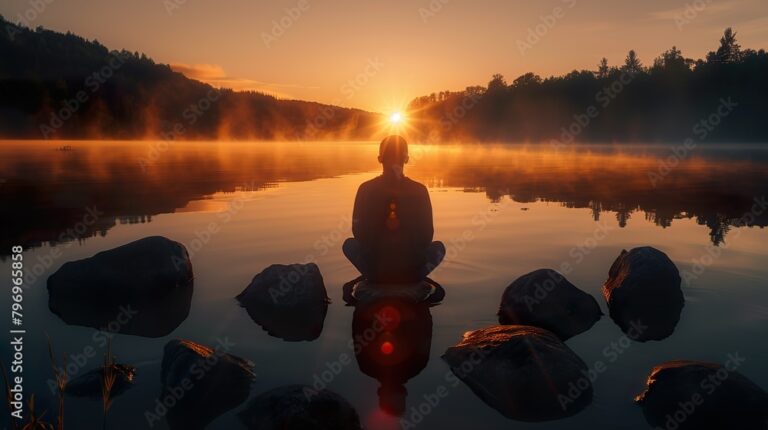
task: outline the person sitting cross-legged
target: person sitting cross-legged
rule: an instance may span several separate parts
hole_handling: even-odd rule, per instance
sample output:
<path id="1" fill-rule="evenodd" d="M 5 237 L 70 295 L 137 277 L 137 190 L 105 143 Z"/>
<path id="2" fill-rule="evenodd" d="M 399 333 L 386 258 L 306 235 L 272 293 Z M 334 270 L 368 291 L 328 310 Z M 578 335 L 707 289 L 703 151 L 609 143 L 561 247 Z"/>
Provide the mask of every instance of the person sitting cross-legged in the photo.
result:
<path id="1" fill-rule="evenodd" d="M 432 240 L 434 234 L 431 202 L 427 188 L 422 184 L 410 179 L 403 174 L 404 165 L 408 162 L 408 144 L 401 136 L 389 136 L 380 143 L 378 160 L 383 166 L 383 174 L 361 184 L 355 199 L 352 224 L 353 238 L 347 238 L 342 247 L 345 255 L 366 280 L 375 283 L 412 283 L 421 281 L 440 264 L 445 254 L 445 247 L 442 242 Z"/>

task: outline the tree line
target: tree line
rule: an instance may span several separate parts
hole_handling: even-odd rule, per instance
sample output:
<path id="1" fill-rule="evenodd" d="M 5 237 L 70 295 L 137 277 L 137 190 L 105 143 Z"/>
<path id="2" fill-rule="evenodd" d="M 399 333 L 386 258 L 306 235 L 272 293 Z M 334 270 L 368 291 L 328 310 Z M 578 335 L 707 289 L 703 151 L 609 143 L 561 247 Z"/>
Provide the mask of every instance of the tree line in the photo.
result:
<path id="1" fill-rule="evenodd" d="M 369 112 L 310 102 L 278 99 L 270 95 L 252 91 L 236 92 L 229 89 L 218 89 L 175 72 L 168 65 L 156 63 L 144 54 L 137 52 L 110 50 L 96 40 L 90 41 L 69 32 L 65 34 L 41 28 L 31 29 L 10 22 L 0 17 L 0 138 L 139 139 L 279 139 L 302 140 L 325 139 L 371 139 L 381 116 Z"/>
<path id="2" fill-rule="evenodd" d="M 704 59 L 689 59 L 675 46 L 662 53 L 646 66 L 634 50 L 630 50 L 622 65 L 613 66 L 603 57 L 593 70 L 575 70 L 565 75 L 543 79 L 535 73 L 526 73 L 508 83 L 502 74 L 495 74 L 487 85 L 467 87 L 464 91 L 444 91 L 416 98 L 409 105 L 409 114 L 415 129 L 413 133 L 418 140 L 437 142 L 449 140 L 550 142 L 565 144 L 580 141 L 610 141 L 667 142 L 671 140 L 688 139 L 692 141 L 768 141 L 768 129 L 761 124 L 768 113 L 768 56 L 764 50 L 742 49 L 737 40 L 735 31 L 727 27 L 716 50 L 708 53 Z"/>

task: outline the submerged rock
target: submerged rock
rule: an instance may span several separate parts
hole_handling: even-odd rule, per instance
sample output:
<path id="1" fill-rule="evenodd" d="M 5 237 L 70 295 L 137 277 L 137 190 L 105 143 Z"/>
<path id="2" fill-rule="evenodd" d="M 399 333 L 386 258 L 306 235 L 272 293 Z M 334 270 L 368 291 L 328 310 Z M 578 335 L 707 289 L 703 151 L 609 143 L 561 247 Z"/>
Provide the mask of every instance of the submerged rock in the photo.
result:
<path id="1" fill-rule="evenodd" d="M 358 414 L 354 408 L 341 396 L 327 389 L 316 391 L 312 387 L 304 385 L 291 385 L 276 388 L 261 394 L 249 401 L 245 409 L 238 413 L 241 422 L 250 430 L 302 430 L 306 429 L 329 430 L 362 430 Z"/>
<path id="2" fill-rule="evenodd" d="M 574 415 L 591 403 L 593 391 L 586 364 L 554 334 L 538 327 L 517 325 L 498 325 L 466 333 L 459 344 L 449 348 L 442 357 L 448 364 L 455 375 L 465 383 L 487 404 L 509 418 L 524 421 L 542 421 L 558 419 Z"/>
<path id="3" fill-rule="evenodd" d="M 165 345 L 161 368 L 161 403 L 169 406 L 167 420 L 170 427 L 179 429 L 202 428 L 225 412 L 234 408 L 246 400 L 250 392 L 250 387 L 255 377 L 252 362 L 227 353 L 231 346 L 226 338 L 213 348 L 187 340 L 171 340 Z"/>
<path id="4" fill-rule="evenodd" d="M 647 422 L 657 428 L 673 428 L 681 430 L 694 429 L 758 429 L 765 430 L 768 426 L 768 394 L 754 383 L 736 371 L 743 359 L 736 354 L 730 356 L 725 366 L 719 364 L 684 360 L 666 362 L 653 368 L 647 380 L 647 388 L 635 398 L 635 402 L 641 406 Z"/>
<path id="5" fill-rule="evenodd" d="M 105 366 L 100 368 L 91 370 L 76 378 L 71 380 L 66 384 L 65 393 L 76 397 L 84 397 L 101 400 L 103 396 L 102 390 L 105 370 Z M 122 394 L 133 386 L 136 368 L 129 365 L 115 363 L 109 366 L 110 371 L 116 376 L 110 394 L 110 398 L 114 398 Z"/>
<path id="6" fill-rule="evenodd" d="M 639 247 L 629 251 L 623 250 L 609 270 L 609 276 L 603 286 L 603 294 L 608 305 L 611 318 L 630 338 L 638 341 L 661 340 L 672 334 L 679 320 L 684 303 L 684 297 L 680 286 L 681 280 L 678 269 L 665 253 L 651 247 Z"/>
<path id="7" fill-rule="evenodd" d="M 245 308 L 252 320 L 262 327 L 272 336 L 289 341 L 307 341 L 316 339 L 322 331 L 329 301 L 320 270 L 315 263 L 307 264 L 271 265 L 255 276 L 245 290 L 236 297 L 241 306 Z"/>
<path id="8" fill-rule="evenodd" d="M 89 258 L 66 263 L 48 278 L 49 309 L 68 324 L 86 326 L 105 331 L 151 337 L 162 337 L 173 331 L 188 316 L 192 294 L 193 276 L 191 263 L 186 248 L 180 243 L 159 236 L 154 236 L 141 239 L 113 249 L 100 252 Z"/>
<path id="9" fill-rule="evenodd" d="M 540 269 L 522 276 L 510 284 L 503 293 L 498 314 L 500 324 L 507 324 L 530 325 L 546 329 L 557 335 L 562 341 L 590 329 L 603 315 L 597 302 L 594 297 L 579 289 L 571 283 L 561 274 L 551 269 Z"/>

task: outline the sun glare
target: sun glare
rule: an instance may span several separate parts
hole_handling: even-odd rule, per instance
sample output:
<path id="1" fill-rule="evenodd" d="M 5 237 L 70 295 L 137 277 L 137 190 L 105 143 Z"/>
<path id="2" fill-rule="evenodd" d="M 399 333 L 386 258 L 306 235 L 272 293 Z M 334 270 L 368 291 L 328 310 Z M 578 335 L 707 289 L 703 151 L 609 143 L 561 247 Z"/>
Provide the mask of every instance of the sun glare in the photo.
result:
<path id="1" fill-rule="evenodd" d="M 390 115 L 390 122 L 393 124 L 400 124 L 403 120 L 403 115 L 399 112 L 395 112 Z"/>

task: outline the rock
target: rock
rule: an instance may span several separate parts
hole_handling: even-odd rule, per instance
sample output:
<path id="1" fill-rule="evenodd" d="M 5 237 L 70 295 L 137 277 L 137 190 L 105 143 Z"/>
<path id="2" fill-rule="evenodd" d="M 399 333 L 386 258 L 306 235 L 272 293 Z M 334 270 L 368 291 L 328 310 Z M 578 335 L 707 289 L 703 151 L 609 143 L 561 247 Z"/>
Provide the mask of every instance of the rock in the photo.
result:
<path id="1" fill-rule="evenodd" d="M 325 430 L 362 430 L 358 415 L 354 408 L 341 396 L 327 389 L 316 391 L 311 386 L 301 385 L 291 385 L 279 387 L 259 395 L 252 399 L 238 415 L 242 423 L 250 430 L 302 430 L 306 429 Z"/>
<path id="2" fill-rule="evenodd" d="M 99 400 L 103 399 L 102 389 L 103 383 L 103 376 L 105 368 L 101 367 L 87 372 L 71 380 L 66 384 L 65 393 L 76 397 L 85 397 Z M 110 398 L 114 398 L 122 394 L 133 386 L 136 368 L 129 365 L 115 363 L 109 366 L 116 377 L 112 388 L 110 392 Z"/>
<path id="3" fill-rule="evenodd" d="M 459 344 L 449 348 L 442 357 L 447 362 L 454 374 L 466 384 L 487 404 L 509 418 L 524 421 L 542 421 L 558 419 L 574 415 L 591 403 L 593 391 L 586 364 L 554 334 L 538 327 L 517 325 L 497 325 L 466 333 Z"/>
<path id="4" fill-rule="evenodd" d="M 113 249 L 100 252 L 86 259 L 68 262 L 48 278 L 49 309 L 68 324 L 91 327 L 106 331 L 150 337 L 162 337 L 173 331 L 188 316 L 192 294 L 193 276 L 191 263 L 186 248 L 181 244 L 159 236 L 154 236 L 141 239 Z"/>
<path id="5" fill-rule="evenodd" d="M 160 400 L 171 399 L 166 404 L 173 404 L 168 410 L 167 418 L 170 428 L 186 429 L 193 428 L 203 428 L 217 417 L 241 404 L 249 396 L 251 384 L 254 380 L 253 365 L 250 361 L 227 353 L 231 346 L 226 338 L 213 348 L 192 341 L 175 339 L 165 345 L 161 368 L 161 380 L 162 390 Z"/>
<path id="6" fill-rule="evenodd" d="M 648 423 L 656 428 L 673 428 L 681 430 L 694 429 L 759 429 L 764 430 L 768 428 L 768 394 L 747 378 L 734 370 L 740 365 L 737 358 L 723 366 L 719 364 L 684 360 L 666 362 L 653 368 L 648 376 L 646 389 L 634 399 L 641 407 Z"/>
<path id="7" fill-rule="evenodd" d="M 503 293 L 498 314 L 500 324 L 508 324 L 529 325 L 543 328 L 556 334 L 561 340 L 565 340 L 591 328 L 603 315 L 597 302 L 594 297 L 579 289 L 568 281 L 562 274 L 550 269 L 540 269 L 522 276 L 510 284 Z"/>
<path id="8" fill-rule="evenodd" d="M 329 301 L 320 270 L 315 263 L 286 265 L 278 264 L 271 265 L 255 276 L 245 290 L 236 297 L 241 306 L 245 308 L 252 320 L 262 327 L 272 336 L 289 341 L 308 341 L 316 339 L 322 331 Z"/>
<path id="9" fill-rule="evenodd" d="M 382 300 L 398 300 L 411 303 L 422 303 L 437 304 L 444 298 L 445 294 L 443 287 L 431 279 L 427 278 L 419 282 L 399 284 L 389 284 L 373 283 L 360 277 L 355 280 L 351 285 L 345 283 L 344 290 L 349 285 L 352 299 L 350 304 L 361 303 L 373 303 Z"/>
<path id="10" fill-rule="evenodd" d="M 629 251 L 623 250 L 610 269 L 608 278 L 603 286 L 603 295 L 608 305 L 611 318 L 630 338 L 638 341 L 661 340 L 672 334 L 679 320 L 684 301 L 678 269 L 665 253 L 651 247 L 639 247 Z"/>

